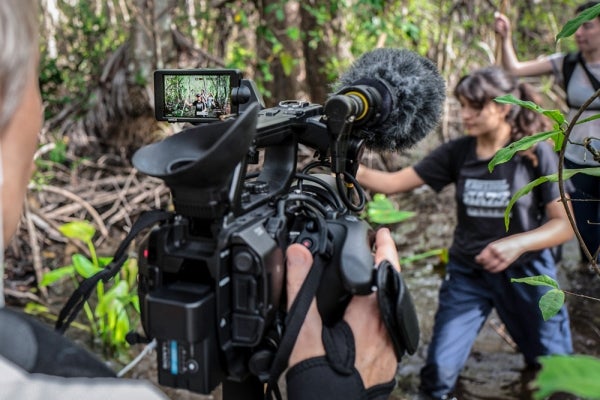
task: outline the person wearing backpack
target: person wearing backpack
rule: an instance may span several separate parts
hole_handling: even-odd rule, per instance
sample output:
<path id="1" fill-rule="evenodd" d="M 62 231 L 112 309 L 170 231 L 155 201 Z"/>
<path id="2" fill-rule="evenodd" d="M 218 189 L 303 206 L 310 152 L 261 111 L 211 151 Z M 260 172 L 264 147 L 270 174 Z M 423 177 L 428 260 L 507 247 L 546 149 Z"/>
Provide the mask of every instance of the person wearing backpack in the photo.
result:
<path id="1" fill-rule="evenodd" d="M 576 30 L 574 37 L 579 51 L 571 53 L 557 53 L 527 61 L 520 61 L 517 56 L 511 38 L 511 24 L 507 16 L 497 13 L 495 19 L 495 31 L 501 38 L 502 66 L 512 74 L 519 77 L 530 76 L 553 75 L 565 90 L 567 103 L 569 107 L 567 120 L 571 121 L 581 107 L 600 87 L 600 16 L 585 22 Z M 586 247 L 593 256 L 600 248 L 600 177 L 579 172 L 570 179 L 573 185 L 573 191 L 569 193 L 571 197 L 575 221 Z M 566 169 L 600 167 L 600 118 L 574 126 L 572 130 L 566 147 L 564 164 Z M 596 98 L 577 120 L 579 121 L 600 113 L 600 99 Z M 600 3 L 600 1 L 590 1 L 579 6 L 576 10 L 577 14 Z M 583 262 L 587 263 L 588 259 L 582 246 L 580 251 Z M 596 254 L 596 263 L 599 260 Z"/>

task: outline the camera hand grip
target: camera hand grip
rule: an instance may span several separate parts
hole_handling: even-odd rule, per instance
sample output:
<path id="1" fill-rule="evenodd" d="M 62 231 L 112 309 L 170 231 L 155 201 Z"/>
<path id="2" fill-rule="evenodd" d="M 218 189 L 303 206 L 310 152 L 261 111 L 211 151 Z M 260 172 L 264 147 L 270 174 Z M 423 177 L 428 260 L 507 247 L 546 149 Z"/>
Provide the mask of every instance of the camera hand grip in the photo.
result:
<path id="1" fill-rule="evenodd" d="M 373 235 L 373 231 L 367 222 L 351 215 L 337 221 L 345 228 L 345 238 L 341 244 L 340 257 L 340 274 L 343 285 L 351 294 L 366 295 L 372 292 L 372 282 L 374 263 L 372 251 Z"/>

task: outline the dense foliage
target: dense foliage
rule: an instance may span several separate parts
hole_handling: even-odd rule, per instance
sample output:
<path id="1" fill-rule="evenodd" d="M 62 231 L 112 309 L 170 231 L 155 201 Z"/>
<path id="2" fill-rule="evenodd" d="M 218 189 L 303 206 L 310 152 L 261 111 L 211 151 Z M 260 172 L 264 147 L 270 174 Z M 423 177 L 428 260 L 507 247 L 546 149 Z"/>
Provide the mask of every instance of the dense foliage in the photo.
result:
<path id="1" fill-rule="evenodd" d="M 69 136 L 74 129 L 87 130 L 84 134 L 100 136 L 103 141 L 121 135 L 110 125 L 87 122 L 74 128 L 58 116 L 81 117 L 88 113 L 100 114 L 105 119 L 120 117 L 119 112 L 99 112 L 97 107 L 109 108 L 131 104 L 131 100 L 118 91 L 117 85 L 138 86 L 151 91 L 151 70 L 158 68 L 222 67 L 242 69 L 246 77 L 256 80 L 269 106 L 282 99 L 303 98 L 322 103 L 330 85 L 355 57 L 375 47 L 401 47 L 411 49 L 434 60 L 451 87 L 456 77 L 473 67 L 495 62 L 495 39 L 493 31 L 493 13 L 499 9 L 512 17 L 515 22 L 515 40 L 520 56 L 531 57 L 558 50 L 555 35 L 572 14 L 564 11 L 574 9 L 575 0 L 499 2 L 496 6 L 486 1 L 448 1 L 314 0 L 301 2 L 280 0 L 226 1 L 159 0 L 152 2 L 137 0 L 42 0 L 43 33 L 40 81 L 46 105 L 46 114 L 50 129 Z M 560 41 L 560 48 L 572 48 L 572 42 Z M 115 79 L 120 70 L 125 72 L 127 79 Z M 147 103 L 152 103 L 151 95 L 142 96 Z M 151 118 L 150 110 L 139 113 Z"/>

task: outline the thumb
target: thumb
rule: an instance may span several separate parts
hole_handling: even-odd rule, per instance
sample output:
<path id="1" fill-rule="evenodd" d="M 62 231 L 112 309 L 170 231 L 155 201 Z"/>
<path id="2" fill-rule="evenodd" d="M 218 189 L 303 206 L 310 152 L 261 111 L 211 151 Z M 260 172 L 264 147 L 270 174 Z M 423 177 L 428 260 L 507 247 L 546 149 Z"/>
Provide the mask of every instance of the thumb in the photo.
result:
<path id="1" fill-rule="evenodd" d="M 309 250 L 301 244 L 293 244 L 286 250 L 286 279 L 287 301 L 287 308 L 288 310 L 296 297 L 302 285 L 308 274 L 313 263 L 313 257 Z"/>

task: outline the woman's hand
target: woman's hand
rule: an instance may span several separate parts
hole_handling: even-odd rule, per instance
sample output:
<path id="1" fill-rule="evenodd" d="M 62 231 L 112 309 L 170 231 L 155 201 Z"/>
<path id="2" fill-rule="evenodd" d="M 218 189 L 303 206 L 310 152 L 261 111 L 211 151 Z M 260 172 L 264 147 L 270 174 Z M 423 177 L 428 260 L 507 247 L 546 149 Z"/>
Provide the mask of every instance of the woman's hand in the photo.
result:
<path id="1" fill-rule="evenodd" d="M 494 31 L 504 39 L 510 37 L 511 27 L 510 21 L 507 16 L 496 11 L 495 15 Z"/>
<path id="2" fill-rule="evenodd" d="M 518 238 L 512 237 L 508 237 L 490 243 L 475 257 L 475 261 L 483 266 L 484 269 L 492 273 L 497 273 L 503 271 L 508 267 L 523 253 L 523 249 Z"/>

